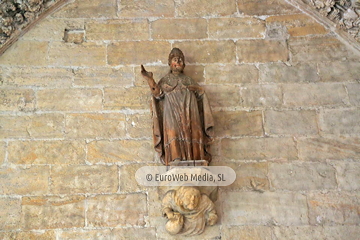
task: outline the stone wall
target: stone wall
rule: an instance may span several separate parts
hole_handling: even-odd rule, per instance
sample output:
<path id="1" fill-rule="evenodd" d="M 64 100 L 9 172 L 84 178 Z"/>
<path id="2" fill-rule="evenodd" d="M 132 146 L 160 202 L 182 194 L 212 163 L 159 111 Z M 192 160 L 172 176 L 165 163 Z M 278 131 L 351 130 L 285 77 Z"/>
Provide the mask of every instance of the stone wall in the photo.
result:
<path id="1" fill-rule="evenodd" d="M 220 1 L 164 0 L 135 1 L 131 0 L 76 0 L 50 16 L 26 34 L 0 57 L 0 167 L 0 239 L 171 239 L 165 230 L 157 188 L 138 185 L 134 178 L 135 171 L 142 166 L 160 163 L 153 149 L 149 103 L 150 92 L 140 73 L 140 63 L 158 79 L 168 71 L 167 57 L 172 47 L 181 47 L 186 57 L 186 74 L 205 86 L 214 113 L 216 138 L 211 150 L 214 156 L 213 165 L 231 166 L 237 173 L 237 180 L 230 186 L 221 188 L 216 204 L 220 217 L 219 223 L 207 229 L 198 239 L 357 239 L 360 231 L 360 55 L 337 39 L 334 34 L 283 0 L 224 0 Z"/>

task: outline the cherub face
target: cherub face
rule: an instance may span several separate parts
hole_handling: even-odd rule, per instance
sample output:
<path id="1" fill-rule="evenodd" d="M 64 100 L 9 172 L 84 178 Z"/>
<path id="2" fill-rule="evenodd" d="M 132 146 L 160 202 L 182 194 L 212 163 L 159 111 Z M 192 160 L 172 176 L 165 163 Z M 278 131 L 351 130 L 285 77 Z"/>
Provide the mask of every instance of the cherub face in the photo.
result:
<path id="1" fill-rule="evenodd" d="M 196 189 L 189 189 L 184 195 L 182 200 L 182 204 L 184 208 L 189 210 L 193 210 L 198 206 L 200 199 L 200 192 Z"/>
<path id="2" fill-rule="evenodd" d="M 172 71 L 172 72 L 179 73 L 177 72 L 182 72 L 184 68 L 184 63 L 182 58 L 180 57 L 176 56 L 171 59 L 170 67 Z"/>

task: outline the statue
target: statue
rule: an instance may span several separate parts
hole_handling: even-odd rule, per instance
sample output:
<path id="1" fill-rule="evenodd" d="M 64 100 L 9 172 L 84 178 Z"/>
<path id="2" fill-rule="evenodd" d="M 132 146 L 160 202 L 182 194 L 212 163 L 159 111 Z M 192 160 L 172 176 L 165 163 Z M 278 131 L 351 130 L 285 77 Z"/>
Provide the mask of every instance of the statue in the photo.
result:
<path id="1" fill-rule="evenodd" d="M 155 149 L 159 154 L 162 163 L 168 166 L 181 161 L 206 160 L 207 164 L 211 162 L 211 154 L 207 151 L 212 140 L 213 119 L 209 103 L 203 88 L 192 79 L 183 73 L 185 65 L 185 56 L 179 48 L 173 48 L 169 55 L 168 62 L 171 71 L 157 83 L 154 81 L 152 72 L 147 72 L 142 64 L 141 67 L 141 74 L 147 80 L 153 96 L 152 101 L 153 123 L 153 134 Z"/>
<path id="2" fill-rule="evenodd" d="M 204 230 L 206 225 L 212 226 L 216 223 L 218 216 L 217 216 L 214 204 L 206 194 L 202 194 L 198 188 L 189 186 L 183 186 L 179 188 L 180 189 L 168 191 L 162 201 L 163 209 L 163 213 L 168 219 L 168 220 L 165 226 L 166 230 L 171 234 L 177 234 L 189 236 L 201 234 Z"/>

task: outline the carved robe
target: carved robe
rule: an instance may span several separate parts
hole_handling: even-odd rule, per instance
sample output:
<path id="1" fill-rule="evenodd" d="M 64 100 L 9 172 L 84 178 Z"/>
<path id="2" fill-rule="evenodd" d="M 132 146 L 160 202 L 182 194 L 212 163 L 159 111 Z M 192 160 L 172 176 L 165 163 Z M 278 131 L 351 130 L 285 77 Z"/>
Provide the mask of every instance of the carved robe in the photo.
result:
<path id="1" fill-rule="evenodd" d="M 211 141 L 213 124 L 213 120 L 210 107 L 206 95 L 189 90 L 186 86 L 198 86 L 198 84 L 188 77 L 183 74 L 176 75 L 169 73 L 160 80 L 158 84 L 161 90 L 161 95 L 153 98 L 153 119 L 154 141 L 155 149 L 160 155 L 161 161 L 166 165 L 174 161 L 180 161 L 203 160 L 211 161 L 211 156 L 208 151 L 209 144 Z"/>

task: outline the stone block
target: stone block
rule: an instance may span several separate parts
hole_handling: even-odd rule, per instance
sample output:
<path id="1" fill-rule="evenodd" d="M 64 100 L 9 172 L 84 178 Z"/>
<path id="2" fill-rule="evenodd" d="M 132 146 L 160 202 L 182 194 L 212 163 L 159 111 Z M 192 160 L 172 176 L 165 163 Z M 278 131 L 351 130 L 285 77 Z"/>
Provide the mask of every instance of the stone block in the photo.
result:
<path id="1" fill-rule="evenodd" d="M 296 145 L 293 139 L 289 138 L 245 138 L 241 139 L 222 139 L 221 144 L 222 157 L 225 159 L 246 160 L 267 160 L 278 159 L 293 160 L 297 159 L 297 152 Z"/>
<path id="2" fill-rule="evenodd" d="M 106 46 L 94 43 L 88 43 L 78 44 L 58 42 L 51 42 L 49 48 L 48 57 L 49 61 L 48 61 L 50 65 L 61 66 L 101 66 L 106 65 Z"/>
<path id="3" fill-rule="evenodd" d="M 85 30 L 83 29 L 65 29 L 64 34 L 64 39 L 63 37 L 64 42 L 69 43 L 81 44 L 82 43 L 85 41 Z"/>
<path id="4" fill-rule="evenodd" d="M 315 190 L 334 189 L 337 187 L 336 178 L 336 174 L 335 169 L 331 166 L 325 163 L 311 162 L 304 162 L 300 163 L 269 163 L 269 177 L 272 187 L 277 190 L 302 191 L 306 190 L 307 191 Z"/>
<path id="5" fill-rule="evenodd" d="M 0 218 L 0 228 L 2 231 L 5 230 L 13 230 L 18 229 L 21 217 L 21 200 L 16 198 L 0 198 L 0 203 L 1 213 L 2 211 Z"/>
<path id="6" fill-rule="evenodd" d="M 122 0 L 119 4 L 118 9 L 118 13 L 119 17 L 128 18 L 133 18 L 156 17 L 174 17 L 175 12 L 175 8 L 173 0 L 162 0 L 161 2 L 157 0 L 142 1 Z"/>
<path id="7" fill-rule="evenodd" d="M 147 215 L 147 199 L 146 194 L 142 193 L 135 193 L 133 194 L 105 195 L 99 195 L 92 197 L 87 198 L 87 223 L 89 227 L 114 227 L 145 226 L 145 218 Z"/>
<path id="8" fill-rule="evenodd" d="M 86 111 L 86 110 L 90 111 L 101 110 L 102 108 L 102 98 L 103 92 L 99 89 L 45 89 L 37 91 L 37 106 L 40 110 L 53 111 L 74 111 L 79 110 Z"/>
<path id="9" fill-rule="evenodd" d="M 246 136 L 263 136 L 262 116 L 262 112 L 260 111 L 247 112 L 243 111 L 236 111 L 232 112 L 226 111 L 227 112 L 223 111 L 219 112 L 213 112 L 215 128 L 215 136 L 220 137 L 225 137 Z"/>
<path id="10" fill-rule="evenodd" d="M 341 190 L 352 191 L 356 191 L 360 190 L 360 163 L 358 162 L 333 161 L 332 160 L 331 164 L 336 170 L 337 174 L 336 174 L 339 187 Z"/>
<path id="11" fill-rule="evenodd" d="M 265 113 L 265 133 L 272 135 L 291 135 L 295 136 L 312 135 L 318 135 L 317 116 L 316 111 L 311 110 L 289 111 L 282 111 L 267 110 Z"/>
<path id="12" fill-rule="evenodd" d="M 207 38 L 207 23 L 206 19 L 198 18 L 191 19 L 160 19 L 155 21 L 151 23 L 152 33 L 152 38 L 155 39 L 200 39 Z"/>
<path id="13" fill-rule="evenodd" d="M 134 228 L 116 228 L 112 231 L 112 235 L 114 238 L 115 239 L 122 240 L 131 239 L 135 237 L 140 240 L 141 239 L 156 239 L 156 235 L 155 228 L 148 228 L 150 227 L 142 228 L 138 228 L 132 227 Z"/>
<path id="14" fill-rule="evenodd" d="M 134 87 L 130 88 L 104 88 L 104 109 L 110 110 L 123 109 L 149 109 L 151 92 L 150 92 L 149 88 L 141 87 Z"/>
<path id="15" fill-rule="evenodd" d="M 31 166 L 33 167 L 25 168 L 18 167 L 14 168 L 0 168 L 0 194 L 5 195 L 20 195 L 48 194 L 48 186 L 50 174 L 49 171 L 49 166 Z"/>
<path id="16" fill-rule="evenodd" d="M 2 100 L 0 103 L 0 111 L 26 111 L 24 112 L 33 111 L 35 108 L 35 94 L 33 90 L 31 89 L 6 89 L 2 88 L 4 89 L 0 89 L 0 97 Z"/>
<path id="17" fill-rule="evenodd" d="M 237 49 L 236 51 L 239 62 L 248 63 L 253 63 L 262 62 L 260 63 L 281 61 L 285 62 L 289 60 L 289 53 L 286 41 L 257 39 L 251 40 L 238 40 L 236 43 Z"/>
<path id="18" fill-rule="evenodd" d="M 347 84 L 346 87 L 347 91 L 349 95 L 351 105 L 358 106 L 360 106 L 360 81 L 359 83 L 355 83 Z"/>
<path id="19" fill-rule="evenodd" d="M 313 239 L 330 239 L 325 237 L 326 233 L 323 226 L 313 226 L 305 225 L 303 226 L 276 226 L 274 229 L 274 233 L 275 239 L 289 239 L 294 240 Z"/>
<path id="20" fill-rule="evenodd" d="M 235 63 L 236 58 L 235 49 L 236 48 L 234 42 L 230 40 L 224 40 L 222 41 L 192 41 L 176 42 L 172 45 L 181 49 L 184 53 L 186 62 L 191 63 L 231 63 Z"/>
<path id="21" fill-rule="evenodd" d="M 272 238 L 272 230 L 270 227 L 266 226 L 223 226 L 222 229 L 222 238 L 227 239 L 238 239 L 257 240 L 271 240 Z"/>
<path id="22" fill-rule="evenodd" d="M 308 195 L 309 221 L 311 225 L 352 225 L 358 224 L 360 219 L 359 212 L 360 207 L 359 198 L 359 194 L 355 193 L 339 192 L 329 192 L 325 193 L 311 193 Z"/>
<path id="23" fill-rule="evenodd" d="M 43 231 L 35 231 L 15 232 L 0 232 L 0 238 L 4 240 L 22 240 L 24 239 L 29 240 L 43 240 L 56 239 L 56 234 L 54 231 L 50 230 L 44 230 L 46 231 L 41 230 Z"/>
<path id="24" fill-rule="evenodd" d="M 248 108 L 261 107 L 278 107 L 282 106 L 282 100 L 283 96 L 281 87 L 277 85 L 265 84 L 257 85 L 251 84 L 253 85 L 246 85 L 240 88 L 240 92 L 243 106 Z"/>
<path id="25" fill-rule="evenodd" d="M 348 100 L 348 96 L 345 88 L 342 84 L 332 83 L 318 83 L 314 84 L 283 84 L 283 96 L 284 106 L 289 107 L 299 107 L 328 106 L 343 106 L 349 104 Z"/>
<path id="26" fill-rule="evenodd" d="M 6 144 L 7 146 L 6 142 L 0 142 L 0 166 L 5 162 L 6 152 L 6 147 L 7 149 Z"/>
<path id="27" fill-rule="evenodd" d="M 355 134 L 355 135 L 360 133 L 360 126 L 359 121 L 360 117 L 360 113 L 359 109 L 330 109 L 321 111 L 321 128 L 322 132 L 330 134 L 340 135 L 345 134 Z"/>
<path id="28" fill-rule="evenodd" d="M 213 18 L 209 19 L 209 37 L 214 39 L 225 38 L 263 38 L 265 34 L 265 22 L 259 19 L 251 17 L 245 17 L 243 18 Z"/>
<path id="29" fill-rule="evenodd" d="M 318 63 L 318 65 L 320 80 L 324 82 L 358 82 L 360 81 L 360 77 L 359 73 L 360 63 L 355 61 L 347 61 L 343 62 L 337 61 L 330 61 L 332 62 Z"/>
<path id="30" fill-rule="evenodd" d="M 118 16 L 116 16 L 117 2 L 114 0 L 83 0 L 81 1 L 75 1 L 68 4 L 60 9 L 60 10 L 53 14 L 53 17 L 60 18 L 114 18 Z"/>
<path id="31" fill-rule="evenodd" d="M 317 161 L 318 160 L 322 161 L 327 160 L 360 160 L 360 138 L 352 138 L 344 137 L 342 138 L 330 137 L 322 138 L 301 138 L 297 140 L 299 153 L 299 158 L 303 160 Z"/>
<path id="32" fill-rule="evenodd" d="M 33 41 L 19 40 L 14 43 L 0 58 L 0 65 L 9 65 L 14 66 L 18 65 L 25 66 L 42 66 L 46 64 L 47 60 L 48 42 L 37 41 Z"/>
<path id="33" fill-rule="evenodd" d="M 304 14 L 296 14 L 292 15 L 288 15 L 272 16 L 266 18 L 266 24 L 281 24 L 285 25 L 287 29 L 290 36 L 295 37 L 310 35 L 315 35 L 326 34 L 329 32 L 325 27 L 318 23 L 313 19 L 311 17 Z"/>
<path id="34" fill-rule="evenodd" d="M 8 162 L 15 164 L 78 164 L 85 163 L 85 144 L 80 141 L 64 141 L 52 140 L 50 141 L 13 141 L 9 142 L 8 149 Z"/>
<path id="35" fill-rule="evenodd" d="M 52 193 L 59 194 L 89 193 L 113 193 L 117 192 L 119 183 L 118 182 L 118 167 L 115 165 L 110 166 L 100 165 L 68 165 L 62 166 L 58 165 L 56 166 L 52 166 L 51 173 L 51 179 L 50 188 Z"/>
<path id="36" fill-rule="evenodd" d="M 221 199 L 223 206 L 223 224 L 228 225 L 270 225 L 272 224 L 288 226 L 306 224 L 308 220 L 307 215 L 308 210 L 307 209 L 306 196 L 299 193 L 289 193 L 267 192 L 262 193 L 252 192 L 228 192 L 223 195 Z"/>
<path id="37" fill-rule="evenodd" d="M 107 50 L 107 60 L 108 64 L 114 66 L 122 64 L 134 64 L 141 65 L 139 64 L 160 63 L 167 64 L 168 60 L 167 59 L 168 55 L 171 50 L 170 43 L 162 41 L 132 41 L 130 42 L 112 43 L 108 45 Z"/>
<path id="38" fill-rule="evenodd" d="M 238 10 L 246 15 L 281 15 L 295 13 L 300 12 L 296 8 L 285 2 L 280 0 L 237 0 Z"/>
<path id="39" fill-rule="evenodd" d="M 65 119 L 66 129 L 66 136 L 70 138 L 117 138 L 126 136 L 125 123 L 125 115 L 120 113 L 109 113 L 99 114 L 93 113 L 84 114 L 78 113 L 80 114 L 70 114 L 66 115 Z"/>
<path id="40" fill-rule="evenodd" d="M 33 138 L 60 137 L 62 136 L 63 124 L 64 117 L 60 114 L 36 114 L 38 115 L 15 116 L 8 116 L 4 115 L 0 116 L 0 138 Z"/>
<path id="41" fill-rule="evenodd" d="M 45 229 L 68 228 L 77 228 L 85 226 L 85 207 L 84 196 L 75 196 L 51 197 L 53 196 L 46 197 L 42 197 L 22 197 L 22 207 L 21 228 L 26 229 Z"/>
<path id="42" fill-rule="evenodd" d="M 73 74 L 71 69 L 59 68 L 38 68 L 22 67 L 17 68 L 11 68 L 7 69 L 6 73 L 4 73 L 4 85 L 20 87 L 20 86 L 33 87 L 70 87 L 72 83 L 73 79 Z"/>
<path id="43" fill-rule="evenodd" d="M 86 240 L 90 239 L 103 240 L 107 240 L 112 239 L 112 230 L 110 229 L 85 229 L 87 230 L 81 229 L 73 229 L 71 230 L 64 230 L 58 233 L 59 237 L 59 240 L 71 239 L 74 240 Z"/>
<path id="44" fill-rule="evenodd" d="M 240 91 L 238 87 L 236 86 L 211 85 L 205 85 L 207 86 L 204 86 L 206 94 L 209 100 L 210 104 L 212 108 L 219 107 L 235 107 L 239 106 L 241 101 L 240 96 Z"/>
<path id="45" fill-rule="evenodd" d="M 324 226 L 323 229 L 324 227 L 325 238 L 331 240 L 343 239 L 352 240 L 357 240 L 359 235 L 360 235 L 360 229 L 358 225 L 352 225 L 354 226 L 347 225 L 349 226 L 343 226 L 340 225 L 336 226 Z"/>
<path id="46" fill-rule="evenodd" d="M 295 65 L 288 66 L 283 63 L 271 63 L 269 64 L 260 64 L 259 68 L 260 76 L 259 78 L 260 82 L 273 83 L 292 83 L 313 82 L 317 82 L 319 79 L 317 72 L 316 64 L 314 65 L 303 63 L 299 63 Z"/>
<path id="47" fill-rule="evenodd" d="M 162 165 L 163 164 L 151 162 L 153 163 L 134 163 L 120 166 L 120 192 L 126 193 L 137 192 L 147 190 L 151 190 L 156 189 L 156 187 L 152 187 L 140 185 L 136 180 L 135 175 L 136 171 L 140 168 L 146 166 L 164 166 Z"/>
<path id="48" fill-rule="evenodd" d="M 153 126 L 152 116 L 150 112 L 149 113 L 141 114 L 134 114 L 128 115 L 127 119 L 126 124 L 127 133 L 133 138 L 143 138 L 145 137 L 151 139 L 153 135 L 152 124 Z"/>
<path id="49" fill-rule="evenodd" d="M 108 40 L 112 41 L 117 40 L 115 41 L 140 40 L 148 40 L 150 36 L 148 31 L 149 27 L 149 24 L 147 20 L 99 20 L 95 21 L 89 21 L 85 23 L 86 29 L 86 39 L 90 41 L 101 41 Z"/>
<path id="50" fill-rule="evenodd" d="M 153 144 L 151 140 L 121 140 L 119 141 L 94 141 L 89 143 L 87 149 L 87 160 L 92 163 L 110 163 L 143 162 L 148 162 L 153 160 L 153 156 L 154 152 L 153 148 Z"/>
<path id="51" fill-rule="evenodd" d="M 343 44 L 337 39 L 333 37 L 299 37 L 295 38 L 289 38 L 289 47 L 292 57 L 292 62 L 309 62 L 332 61 L 341 61 L 347 58 L 351 59 L 355 59 L 357 58 L 354 53 L 350 52 L 344 44 Z"/>
<path id="52" fill-rule="evenodd" d="M 187 240 L 199 240 L 197 239 L 207 240 L 220 239 L 221 237 L 220 226 L 218 225 L 214 225 L 212 226 L 206 226 L 204 231 L 203 233 L 199 235 L 191 236 L 186 237 Z M 172 240 L 180 240 L 184 239 L 184 236 L 178 235 L 170 235 L 165 228 L 166 221 L 163 221 L 156 229 L 156 234 L 158 237 L 158 239 L 165 240 L 171 239 Z"/>
<path id="53" fill-rule="evenodd" d="M 224 64 L 219 65 L 215 65 L 211 64 L 205 66 L 205 76 L 207 84 L 222 84 L 220 85 L 228 84 L 232 84 L 253 83 L 257 82 L 259 76 L 259 72 L 257 68 L 253 65 L 242 64 L 240 65 L 230 64 L 222 65 Z"/>
<path id="54" fill-rule="evenodd" d="M 235 1 L 231 0 L 215 1 L 208 1 L 204 0 L 194 1 L 185 1 L 175 0 L 176 12 L 176 17 L 203 17 L 226 16 L 234 14 L 237 12 L 236 5 Z"/>

